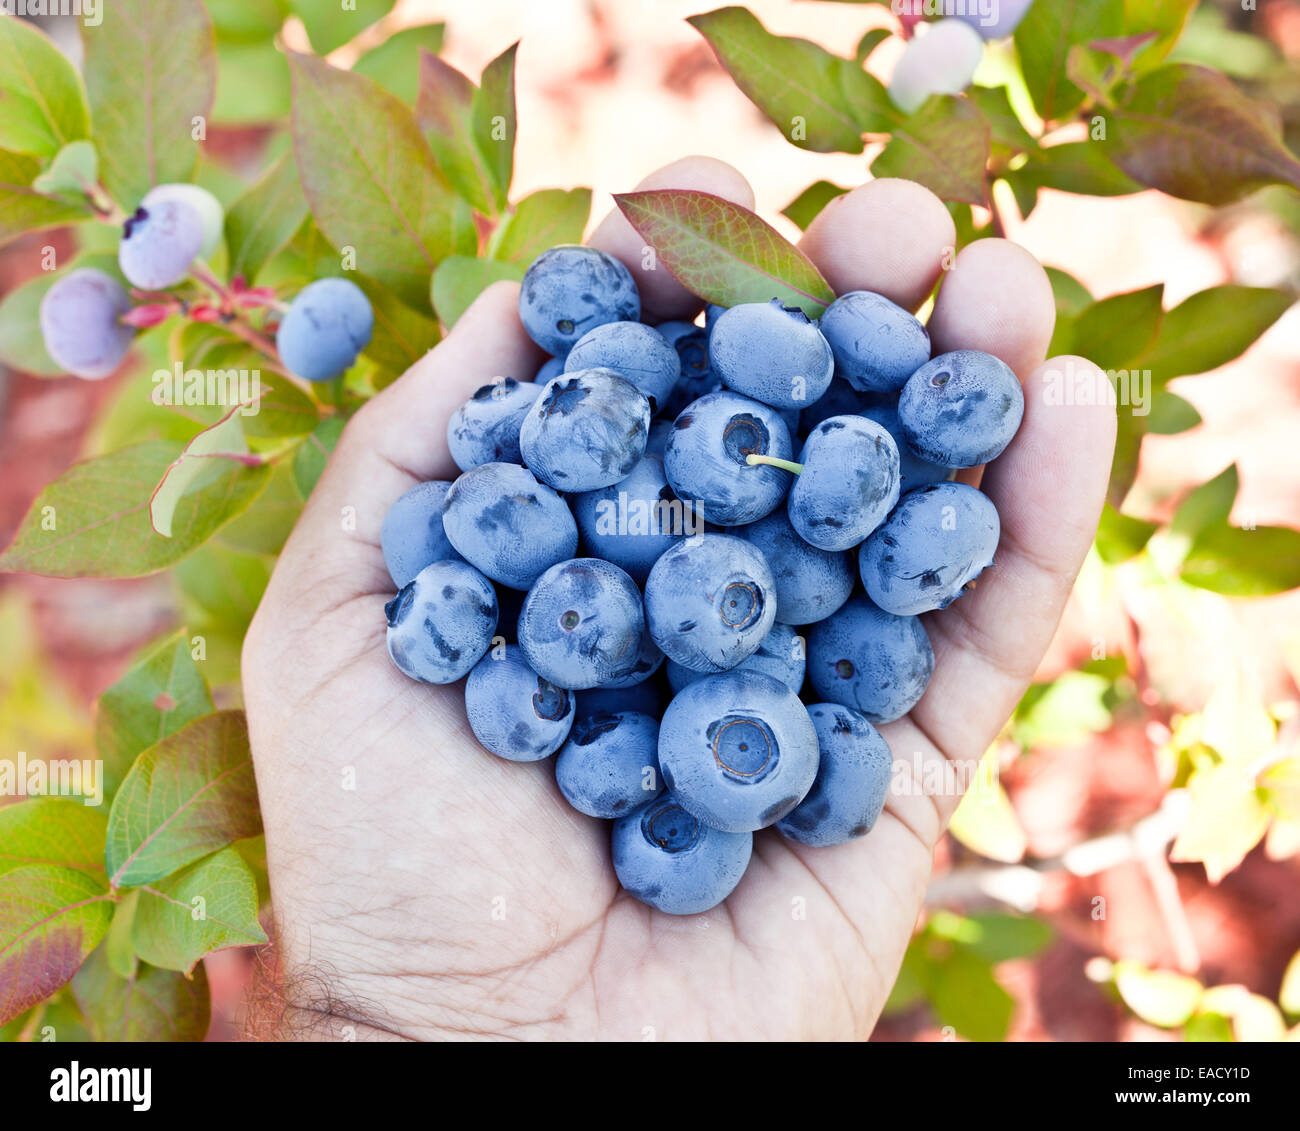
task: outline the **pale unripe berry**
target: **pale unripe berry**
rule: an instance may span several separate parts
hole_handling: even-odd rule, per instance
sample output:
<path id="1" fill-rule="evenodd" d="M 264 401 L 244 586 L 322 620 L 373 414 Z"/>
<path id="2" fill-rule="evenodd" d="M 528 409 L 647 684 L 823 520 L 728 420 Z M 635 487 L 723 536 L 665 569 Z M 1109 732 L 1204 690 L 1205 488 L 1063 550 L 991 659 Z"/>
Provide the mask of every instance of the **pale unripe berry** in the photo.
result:
<path id="1" fill-rule="evenodd" d="M 983 53 L 983 39 L 970 25 L 954 18 L 947 18 L 929 25 L 910 40 L 895 69 L 888 88 L 890 99 L 904 112 L 911 113 L 918 109 L 929 96 L 936 94 L 956 94 L 968 88 Z"/>

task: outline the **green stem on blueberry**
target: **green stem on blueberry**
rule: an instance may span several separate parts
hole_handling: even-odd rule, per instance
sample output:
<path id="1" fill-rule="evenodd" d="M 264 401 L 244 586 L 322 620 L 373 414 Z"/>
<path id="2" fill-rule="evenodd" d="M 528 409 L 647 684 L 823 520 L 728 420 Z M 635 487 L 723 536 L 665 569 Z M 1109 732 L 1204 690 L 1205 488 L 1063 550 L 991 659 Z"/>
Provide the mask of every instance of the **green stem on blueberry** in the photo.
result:
<path id="1" fill-rule="evenodd" d="M 796 475 L 801 474 L 804 469 L 802 464 L 772 456 L 751 453 L 746 456 L 746 461 L 750 466 L 767 465 L 783 469 Z"/>

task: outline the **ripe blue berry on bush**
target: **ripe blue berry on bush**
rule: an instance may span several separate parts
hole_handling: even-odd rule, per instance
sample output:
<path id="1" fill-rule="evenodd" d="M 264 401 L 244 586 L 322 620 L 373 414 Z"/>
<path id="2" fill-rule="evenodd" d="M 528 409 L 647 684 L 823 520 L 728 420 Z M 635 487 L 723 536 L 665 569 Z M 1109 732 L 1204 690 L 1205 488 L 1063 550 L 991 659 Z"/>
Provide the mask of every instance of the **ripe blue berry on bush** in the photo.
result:
<path id="1" fill-rule="evenodd" d="M 398 499 L 383 524 L 382 545 L 398 594 L 388 605 L 389 651 L 400 670 L 425 683 L 464 682 L 469 727 L 487 751 L 511 762 L 554 759 L 558 791 L 584 819 L 610 820 L 614 874 L 630 895 L 669 915 L 714 908 L 742 882 L 756 832 L 774 827 L 788 840 L 816 848 L 868 835 L 885 805 L 892 766 L 890 748 L 875 727 L 908 714 L 928 688 L 935 657 L 920 615 L 958 600 L 992 562 L 1000 531 L 996 509 L 981 491 L 950 481 L 956 469 L 997 457 L 1013 439 L 1025 407 L 1016 376 L 996 357 L 966 349 L 931 359 L 928 331 L 911 313 L 879 295 L 860 290 L 837 298 L 818 321 L 777 301 L 708 307 L 703 323 L 643 325 L 635 280 L 622 262 L 592 249 L 560 246 L 536 259 L 521 284 L 520 317 L 530 336 L 553 356 L 539 371 L 494 378 L 452 415 L 447 437 L 460 477 L 416 486 Z M 960 23 L 956 44 L 974 33 Z"/>

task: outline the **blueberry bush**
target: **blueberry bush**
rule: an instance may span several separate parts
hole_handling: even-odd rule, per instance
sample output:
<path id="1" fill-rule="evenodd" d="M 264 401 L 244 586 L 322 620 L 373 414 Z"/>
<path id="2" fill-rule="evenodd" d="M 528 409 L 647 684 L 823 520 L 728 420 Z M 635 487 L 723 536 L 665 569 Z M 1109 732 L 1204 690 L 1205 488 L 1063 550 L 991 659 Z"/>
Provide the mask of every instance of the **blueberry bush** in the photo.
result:
<path id="1" fill-rule="evenodd" d="M 58 578 L 171 577 L 184 619 L 141 654 L 99 700 L 92 727 L 29 739 L 28 798 L 0 807 L 0 1032 L 9 1039 L 202 1039 L 210 1021 L 204 956 L 223 948 L 265 944 L 266 869 L 247 732 L 240 706 L 238 648 L 274 562 L 349 415 L 428 351 L 490 282 L 518 278 L 547 248 L 581 241 L 593 203 L 586 188 L 513 193 L 516 43 L 471 77 L 441 60 L 442 24 L 391 29 L 392 0 L 118 0 L 97 24 L 81 21 L 79 68 L 30 22 L 0 16 L 0 244 L 41 232 L 69 234 L 72 254 L 26 239 L 41 268 L 0 300 L 0 364 L 43 378 L 114 379 L 79 462 L 42 489 L 0 560 L 0 570 Z M 1004 232 L 1008 208 L 1029 217 L 1044 189 L 1106 198 L 1151 189 L 1210 208 L 1259 207 L 1300 228 L 1295 82 L 1265 40 L 1226 25 L 1219 8 L 1189 0 L 1011 0 L 943 18 L 934 5 L 862 0 L 889 9 L 888 21 L 841 51 L 771 33 L 744 7 L 724 7 L 689 20 L 737 85 L 793 146 L 818 153 L 861 154 L 872 175 L 918 180 L 947 203 L 963 245 Z M 1058 316 L 1050 353 L 1083 353 L 1113 377 L 1120 428 L 1107 505 L 1080 586 L 1141 588 L 1193 621 L 1213 603 L 1300 588 L 1300 530 L 1232 523 L 1236 465 L 1193 490 L 1163 523 L 1130 498 L 1144 439 L 1201 425 L 1197 409 L 1167 386 L 1239 358 L 1295 301 L 1291 289 L 1229 284 L 1198 292 L 1167 309 L 1161 287 L 1097 296 L 1057 266 L 1050 269 Z M 1261 841 L 1276 860 L 1300 854 L 1300 757 L 1281 735 L 1283 717 L 1238 681 L 1227 681 L 1198 712 L 1172 712 L 1125 648 L 1102 641 L 1078 669 L 1031 688 L 989 758 L 1059 746 L 1132 717 L 1157 719 L 1176 823 L 1156 830 L 1159 852 L 1222 879 Z M 809 260 L 753 212 L 704 193 L 661 189 L 625 193 L 615 201 L 665 268 L 718 308 L 778 299 L 770 318 L 820 317 L 836 296 Z M 1009 912 L 931 910 L 909 949 L 888 1012 L 927 1011 L 962 1038 L 1004 1038 L 1013 1008 L 997 965 L 1041 951 L 1053 933 L 1028 900 L 1005 899 Z M 1141 1019 L 1197 1040 L 1279 1037 L 1300 1013 L 1300 960 L 1273 998 L 1128 960 L 1093 959 L 1088 975 Z M 950 830 L 967 864 L 1035 873 L 1007 795 L 998 787 L 969 796 Z M 68 718 L 33 649 L 14 647 L 0 673 L 21 744 L 24 717 Z M 52 747 L 101 763 L 99 806 L 59 793 L 60 763 L 39 753 Z M 253 175 L 225 164 L 208 131 L 255 126 L 262 137 Z M 846 187 L 819 179 L 783 210 L 802 229 Z M 644 349 L 634 321 L 590 347 L 605 359 Z M 890 84 L 874 77 L 870 57 L 892 36 L 906 42 Z M 589 807 L 602 808 L 576 754 L 560 784 Z M 563 438 L 524 428 L 536 460 L 574 458 Z M 0 640 L 22 640 L 22 609 L 0 602 Z M 871 363 L 838 346 L 830 321 L 822 325 L 842 373 Z M 987 451 L 935 454 L 943 466 L 983 463 Z M 901 473 L 923 483 L 930 465 L 912 455 Z M 794 538 L 784 519 L 750 539 Z M 680 354 L 697 327 L 667 332 Z M 794 598 L 816 604 L 830 577 Z M 622 562 L 644 582 L 649 562 Z M 408 664 L 432 664 L 414 642 Z M 442 502 L 410 498 L 412 514 Z"/>

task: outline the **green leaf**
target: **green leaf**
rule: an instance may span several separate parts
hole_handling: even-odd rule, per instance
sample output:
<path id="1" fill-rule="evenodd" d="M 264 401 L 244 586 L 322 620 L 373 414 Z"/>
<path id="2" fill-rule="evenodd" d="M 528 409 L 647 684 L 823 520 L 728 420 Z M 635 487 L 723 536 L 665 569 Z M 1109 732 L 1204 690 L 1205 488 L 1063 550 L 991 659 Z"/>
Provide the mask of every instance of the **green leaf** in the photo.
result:
<path id="1" fill-rule="evenodd" d="M 1227 525 L 1239 488 L 1239 478 L 1236 464 L 1232 464 L 1212 479 L 1194 489 L 1180 503 L 1171 522 L 1170 529 L 1172 534 L 1189 540 L 1193 539 L 1203 530 L 1209 527 Z"/>
<path id="2" fill-rule="evenodd" d="M 1105 197 L 1126 195 L 1142 191 L 1143 186 L 1134 181 L 1112 163 L 1105 142 L 1080 141 L 1059 144 L 1030 151 L 1026 164 L 1006 174 L 1008 181 L 1018 193 L 1047 188 L 1082 195 Z"/>
<path id="3" fill-rule="evenodd" d="M 99 697 L 95 718 L 95 746 L 104 763 L 105 795 L 113 797 L 138 754 L 199 718 L 211 714 L 215 708 L 203 677 L 192 656 L 192 647 L 188 634 L 181 629 L 146 650 L 135 660 L 129 670 Z"/>
<path id="4" fill-rule="evenodd" d="M 873 176 L 910 179 L 927 187 L 943 200 L 982 204 L 985 200 L 984 172 L 990 156 L 990 127 L 971 100 L 948 95 L 932 97 L 903 123 L 895 127 L 893 137 L 872 164 Z"/>
<path id="5" fill-rule="evenodd" d="M 112 884 L 118 887 L 134 887 L 154 881 L 240 838 L 259 834 L 261 827 L 246 724 L 242 711 L 223 711 L 200 718 L 146 750 L 137 758 L 113 802 L 109 817 L 105 860 Z"/>
<path id="6" fill-rule="evenodd" d="M 1168 54 L 1180 37 L 1192 12 L 1197 6 L 1197 0 L 1124 0 L 1125 14 L 1125 31 L 1131 34 L 1153 31 L 1157 32 L 1157 38 L 1143 49 L 1134 62 L 1139 70 L 1155 66 Z"/>
<path id="7" fill-rule="evenodd" d="M 223 626 L 241 629 L 249 624 L 269 581 L 271 564 L 265 557 L 231 550 L 210 542 L 174 568 L 173 575 L 196 618 L 212 618 Z"/>
<path id="8" fill-rule="evenodd" d="M 301 183 L 318 226 L 336 248 L 355 248 L 357 269 L 387 287 L 416 310 L 427 308 L 429 275 L 445 256 L 476 248 L 476 239 L 468 211 L 447 189 L 408 106 L 367 78 L 335 69 L 319 59 L 293 53 L 290 58 L 294 84 L 293 133 Z"/>
<path id="9" fill-rule="evenodd" d="M 0 807 L 0 874 L 28 865 L 49 865 L 103 875 L 103 846 L 108 820 L 101 808 L 86 805 L 83 800 L 54 797 L 36 797 L 23 802 Z"/>
<path id="10" fill-rule="evenodd" d="M 1285 291 L 1225 284 L 1195 293 L 1167 313 L 1160 334 L 1150 349 L 1137 359 L 1141 367 L 1152 370 L 1155 383 L 1160 386 L 1175 377 L 1209 372 L 1240 356 L 1289 308 L 1294 298 Z"/>
<path id="11" fill-rule="evenodd" d="M 200 966 L 189 977 L 177 972 L 139 964 L 130 978 L 124 977 L 114 971 L 109 961 L 106 946 L 101 946 L 92 953 L 72 980 L 72 989 L 95 1041 L 104 1042 L 196 1042 L 204 1039 L 210 1023 L 210 993 L 205 969 Z"/>
<path id="12" fill-rule="evenodd" d="M 1146 433 L 1145 426 L 1146 417 L 1135 415 L 1128 407 L 1118 406 L 1117 411 L 1117 434 L 1106 500 L 1117 510 L 1122 510 L 1125 499 L 1136 477 L 1141 443 Z"/>
<path id="13" fill-rule="evenodd" d="M 1232 1042 L 1234 1038 L 1231 1022 L 1228 1018 L 1220 1014 L 1198 1012 L 1188 1019 L 1184 1026 L 1183 1032 L 1184 1040 L 1195 1043 L 1216 1042 Z"/>
<path id="14" fill-rule="evenodd" d="M 1070 47 L 1106 37 L 1117 37 L 1124 32 L 1124 0 L 1066 0 L 1066 2 L 1038 2 L 1032 4 L 1014 33 L 1014 40 L 1026 83 L 1036 110 L 1045 121 L 1064 120 L 1083 102 L 1084 92 L 1067 78 L 1066 65 Z"/>
<path id="15" fill-rule="evenodd" d="M 174 517 L 184 498 L 219 480 L 229 477 L 229 468 L 233 467 L 251 477 L 265 479 L 267 467 L 261 458 L 250 454 L 244 432 L 241 406 L 235 406 L 217 424 L 206 429 L 192 440 L 163 474 L 150 501 L 150 518 L 153 529 L 163 537 L 172 538 Z"/>
<path id="16" fill-rule="evenodd" d="M 280 30 L 289 11 L 289 0 L 205 0 L 219 41 L 240 42 L 270 39 Z"/>
<path id="17" fill-rule="evenodd" d="M 1140 1018 L 1150 1024 L 1164 1028 L 1175 1028 L 1185 1023 L 1194 1011 L 1203 991 L 1199 982 L 1187 976 L 1170 971 L 1150 970 L 1133 960 L 1121 960 L 1115 964 L 1115 986 L 1126 1005 Z"/>
<path id="18" fill-rule="evenodd" d="M 71 63 L 37 27 L 16 18 L 0 19 L 0 148 L 46 157 L 53 157 L 70 142 L 89 137 L 89 116 L 81 80 Z"/>
<path id="19" fill-rule="evenodd" d="M 33 181 L 32 187 L 40 193 L 49 194 L 65 193 L 75 196 L 89 194 L 98 183 L 98 154 L 90 140 L 77 140 L 69 143 L 59 150 L 46 170 Z"/>
<path id="20" fill-rule="evenodd" d="M 1058 316 L 1075 317 L 1094 301 L 1091 295 L 1079 281 L 1064 271 L 1054 267 L 1045 267 L 1046 271 L 1053 290 Z"/>
<path id="21" fill-rule="evenodd" d="M 1187 64 L 1168 64 L 1144 75 L 1124 90 L 1112 114 L 1108 145 L 1111 159 L 1137 182 L 1184 199 L 1215 205 L 1233 202 L 1265 185 L 1284 184 L 1300 190 L 1300 164 L 1283 143 L 1274 114 L 1269 108 L 1248 98 L 1223 75 L 1203 67 Z"/>
<path id="22" fill-rule="evenodd" d="M 346 5 L 340 0 L 291 0 L 291 9 L 302 21 L 307 31 L 314 51 L 323 57 L 353 39 L 368 27 L 384 17 L 393 8 L 395 0 L 354 0 Z"/>
<path id="23" fill-rule="evenodd" d="M 1197 535 L 1180 571 L 1181 579 L 1190 584 L 1228 596 L 1241 597 L 1264 596 L 1300 588 L 1300 531 L 1286 527 L 1259 526 L 1251 530 L 1225 526 L 1209 526 Z"/>
<path id="24" fill-rule="evenodd" d="M 194 136 L 195 118 L 209 118 L 216 87 L 215 42 L 210 18 L 201 0 L 128 0 L 115 5 L 113 17 L 94 27 L 83 25 L 84 75 L 89 96 L 103 184 L 123 208 L 131 212 L 154 184 L 191 181 L 198 159 L 198 144 Z"/>
<path id="25" fill-rule="evenodd" d="M 395 379 L 426 354 L 441 339 L 437 320 L 413 309 L 398 299 L 391 292 L 363 276 L 352 274 L 353 281 L 364 291 L 371 303 L 374 319 L 374 327 L 371 340 L 364 351 L 364 356 L 375 363 L 377 371 L 373 384 L 375 388 L 381 388 Z"/>
<path id="26" fill-rule="evenodd" d="M 1010 102 L 1008 86 L 993 87 L 971 86 L 966 92 L 967 97 L 972 101 L 989 124 L 992 142 L 1012 153 L 1036 150 L 1037 143 L 1024 127 Z"/>
<path id="27" fill-rule="evenodd" d="M 8 549 L 0 557 L 0 569 L 59 577 L 136 577 L 163 570 L 186 556 L 250 504 L 266 486 L 269 468 L 255 475 L 238 465 L 180 501 L 173 515 L 174 536 L 167 540 L 154 532 L 148 516 L 151 493 L 179 453 L 175 443 L 149 442 L 76 464 L 40 493 Z"/>
<path id="28" fill-rule="evenodd" d="M 48 355 L 40 328 L 39 309 L 44 296 L 60 276 L 54 273 L 42 273 L 9 291 L 0 302 L 0 363 L 19 371 L 39 376 L 60 377 L 66 373 Z"/>
<path id="29" fill-rule="evenodd" d="M 961 844 L 990 859 L 1014 864 L 1023 858 L 1027 845 L 1026 837 L 1003 786 L 996 780 L 989 782 L 980 779 L 965 795 L 954 813 L 949 831 Z"/>
<path id="30" fill-rule="evenodd" d="M 511 262 L 526 268 L 545 251 L 555 246 L 581 242 L 590 215 L 591 189 L 581 188 L 572 190 L 550 189 L 533 193 L 519 201 L 504 219 L 493 242 L 492 257 Z"/>
<path id="31" fill-rule="evenodd" d="M 799 306 L 810 317 L 818 317 L 835 295 L 810 259 L 754 213 L 720 197 L 693 190 L 654 190 L 615 195 L 616 204 L 664 265 L 688 289 L 706 302 L 727 306 L 779 298 L 788 306 Z"/>
<path id="32" fill-rule="evenodd" d="M 1159 527 L 1159 524 L 1119 513 L 1108 502 L 1103 508 L 1096 537 L 1097 550 L 1103 561 L 1112 566 L 1131 559 L 1141 552 Z"/>
<path id="33" fill-rule="evenodd" d="M 504 280 L 522 280 L 525 269 L 516 263 L 459 256 L 452 256 L 442 262 L 434 274 L 432 282 L 432 300 L 434 308 L 444 326 L 451 328 L 482 291 L 493 282 Z"/>
<path id="34" fill-rule="evenodd" d="M 1170 435 L 1182 433 L 1201 424 L 1203 420 L 1195 407 L 1183 398 L 1165 389 L 1157 389 L 1152 397 L 1151 410 L 1146 422 L 1147 433 L 1158 435 Z"/>
<path id="35" fill-rule="evenodd" d="M 262 267 L 287 244 L 301 225 L 307 213 L 307 203 L 298 180 L 297 170 L 291 154 L 286 154 L 238 199 L 226 215 L 225 229 L 229 256 L 229 272 L 231 276 L 243 276 L 248 283 L 254 283 Z"/>
<path id="36" fill-rule="evenodd" d="M 1278 999 L 1278 1004 L 1285 1013 L 1292 1015 L 1300 1015 L 1300 951 L 1297 951 L 1288 964 L 1284 973 Z"/>
<path id="37" fill-rule="evenodd" d="M 258 903 L 255 877 L 247 864 L 234 848 L 226 848 L 173 876 L 142 888 L 131 939 L 139 956 L 152 965 L 188 974 L 205 954 L 231 946 L 260 945 L 268 940 L 257 919 Z"/>
<path id="38" fill-rule="evenodd" d="M 729 7 L 690 17 L 687 21 L 703 36 L 743 93 L 798 147 L 818 152 L 862 153 L 864 132 L 887 132 L 901 119 L 880 82 L 854 61 L 841 58 L 805 39 L 776 36 L 768 32 L 757 18 L 745 8 Z"/>
<path id="39" fill-rule="evenodd" d="M 279 553 L 302 512 L 302 501 L 295 484 L 292 467 L 289 460 L 281 460 L 275 466 L 266 488 L 255 507 L 250 508 L 223 528 L 212 543 L 241 552 L 274 555 Z"/>
<path id="40" fill-rule="evenodd" d="M 113 972 L 125 980 L 135 977 L 139 965 L 132 941 L 131 934 L 139 898 L 139 890 L 128 891 L 117 903 L 110 927 L 100 948 Z"/>
<path id="41" fill-rule="evenodd" d="M 499 213 L 506 207 L 513 176 L 514 150 L 517 127 L 515 89 L 515 58 L 519 45 L 517 41 L 484 69 L 478 91 L 473 100 L 471 119 L 474 139 L 483 155 L 493 193 L 494 213 Z"/>
<path id="42" fill-rule="evenodd" d="M 1107 677 L 1070 670 L 1051 682 L 1031 685 L 1016 710 L 1013 729 L 1015 740 L 1026 749 L 1058 748 L 1077 744 L 1090 734 L 1104 732 L 1111 726 L 1111 713 L 1105 701 L 1112 685 Z"/>
<path id="43" fill-rule="evenodd" d="M 37 157 L 0 150 L 0 246 L 30 232 L 88 219 L 93 214 L 88 203 L 46 196 L 31 187 L 33 182 L 40 174 L 40 161 Z"/>
<path id="44" fill-rule="evenodd" d="M 1031 957 L 1037 954 L 1050 944 L 1054 937 L 1054 931 L 1049 923 L 1032 917 L 1006 914 L 980 913 L 966 917 L 976 928 L 974 937 L 962 945 L 987 962 L 994 963 Z"/>
<path id="45" fill-rule="evenodd" d="M 418 96 L 419 84 L 420 50 L 424 49 L 436 55 L 442 50 L 445 28 L 444 23 L 434 23 L 407 28 L 398 32 L 361 56 L 352 68 L 355 72 L 371 78 L 408 104 L 413 104 Z"/>
<path id="46" fill-rule="evenodd" d="M 988 962 L 969 950 L 959 948 L 926 970 L 926 993 L 941 1022 L 972 1041 L 1000 1041 L 1005 1039 L 1014 1009 L 1014 1001 L 997 981 Z"/>
<path id="47" fill-rule="evenodd" d="M 427 51 L 420 51 L 419 88 L 415 111 L 419 126 L 433 154 L 438 167 L 456 192 L 478 212 L 484 215 L 494 215 L 498 191 L 484 152 L 475 138 L 474 108 L 478 91 L 474 83 L 454 68 Z"/>
<path id="48" fill-rule="evenodd" d="M 103 877 L 84 871 L 44 864 L 19 866 L 0 875 L 0 1025 L 16 1016 L 66 983 L 108 930 L 113 906 Z"/>
<path id="49" fill-rule="evenodd" d="M 844 194 L 849 190 L 824 180 L 819 180 L 806 188 L 781 211 L 786 216 L 802 230 L 806 230 L 811 223 L 832 200 Z"/>
<path id="50" fill-rule="evenodd" d="M 1158 284 L 1141 290 L 1115 295 L 1099 301 L 1082 311 L 1075 319 L 1072 336 L 1074 350 L 1085 355 L 1103 370 L 1113 370 L 1127 367 L 1143 354 L 1155 340 L 1163 322 L 1164 314 L 1162 306 L 1163 284 Z"/>
<path id="51" fill-rule="evenodd" d="M 256 42 L 219 42 L 216 50 L 218 77 L 215 102 L 212 109 L 212 120 L 226 126 L 248 126 L 277 123 L 290 113 L 292 104 L 290 75 L 286 55 L 272 40 Z"/>
<path id="52" fill-rule="evenodd" d="M 875 48 L 892 34 L 890 30 L 885 28 L 871 28 L 861 37 L 855 50 L 854 59 L 859 65 L 863 65 Z"/>
<path id="53" fill-rule="evenodd" d="M 323 420 L 317 428 L 299 447 L 295 453 L 293 464 L 294 479 L 302 499 L 306 501 L 314 488 L 343 430 L 344 423 L 339 417 L 331 417 Z"/>

